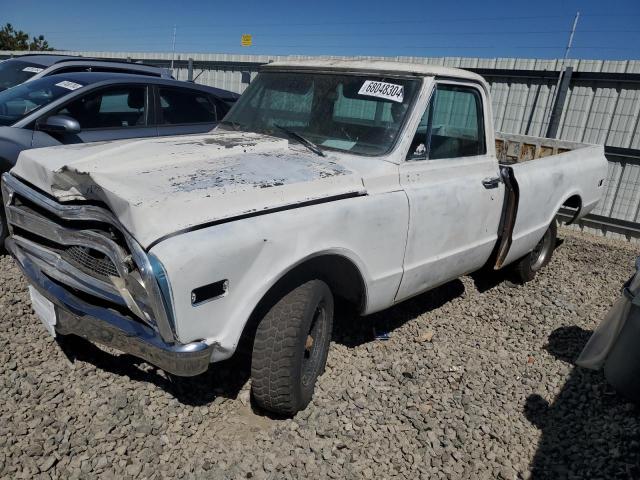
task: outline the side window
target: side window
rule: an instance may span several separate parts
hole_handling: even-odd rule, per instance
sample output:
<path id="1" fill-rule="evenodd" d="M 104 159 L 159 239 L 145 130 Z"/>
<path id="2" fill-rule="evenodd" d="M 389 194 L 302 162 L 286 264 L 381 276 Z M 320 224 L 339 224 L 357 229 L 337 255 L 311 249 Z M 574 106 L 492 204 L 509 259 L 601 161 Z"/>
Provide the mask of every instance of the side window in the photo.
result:
<path id="1" fill-rule="evenodd" d="M 126 128 L 147 125 L 146 87 L 140 86 L 116 86 L 90 93 L 68 104 L 55 113 L 74 117 L 79 122 L 82 129 Z"/>
<path id="2" fill-rule="evenodd" d="M 438 85 L 430 102 L 421 120 L 410 149 L 408 159 L 434 159 L 455 158 L 479 155 L 486 153 L 482 105 L 482 100 L 478 91 L 470 87 L 462 87 L 447 85 Z"/>
<path id="3" fill-rule="evenodd" d="M 217 121 L 217 114 L 215 104 L 211 102 L 208 94 L 192 90 L 184 90 L 165 88 L 159 88 L 160 100 L 160 124 L 167 125 L 171 125 L 201 123 L 212 123 Z"/>

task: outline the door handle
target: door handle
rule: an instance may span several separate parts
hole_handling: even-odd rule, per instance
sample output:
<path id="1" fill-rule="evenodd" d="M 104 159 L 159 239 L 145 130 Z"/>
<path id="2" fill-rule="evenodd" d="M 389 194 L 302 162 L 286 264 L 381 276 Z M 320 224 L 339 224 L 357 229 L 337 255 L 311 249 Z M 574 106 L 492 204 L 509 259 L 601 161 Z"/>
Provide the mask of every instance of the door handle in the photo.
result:
<path id="1" fill-rule="evenodd" d="M 485 188 L 490 189 L 497 188 L 501 180 L 500 177 L 488 177 L 484 179 L 483 178 L 482 183 Z"/>

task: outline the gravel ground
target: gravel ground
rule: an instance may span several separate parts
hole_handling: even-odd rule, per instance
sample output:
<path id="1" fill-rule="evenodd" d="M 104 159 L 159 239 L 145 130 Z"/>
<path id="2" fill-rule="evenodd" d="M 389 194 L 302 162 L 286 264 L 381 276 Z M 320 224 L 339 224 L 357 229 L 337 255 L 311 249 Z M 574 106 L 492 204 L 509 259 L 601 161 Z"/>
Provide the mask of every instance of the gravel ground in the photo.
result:
<path id="1" fill-rule="evenodd" d="M 67 339 L 59 345 L 46 334 L 30 308 L 25 283 L 10 257 L 0 257 L 0 477 L 5 478 L 394 478 L 639 478 L 640 410 L 617 396 L 605 383 L 601 373 L 573 368 L 572 362 L 632 271 L 638 247 L 561 230 L 562 240 L 550 265 L 532 283 L 516 287 L 505 280 L 467 277 L 363 320 L 343 312 L 338 320 L 326 373 L 320 378 L 313 403 L 293 419 L 274 419 L 252 409 L 248 391 L 246 358 L 239 357 L 215 366 L 200 378 L 175 380 L 133 357 L 93 346 L 82 340 Z M 375 332 L 389 331 L 389 340 L 376 340 Z"/>

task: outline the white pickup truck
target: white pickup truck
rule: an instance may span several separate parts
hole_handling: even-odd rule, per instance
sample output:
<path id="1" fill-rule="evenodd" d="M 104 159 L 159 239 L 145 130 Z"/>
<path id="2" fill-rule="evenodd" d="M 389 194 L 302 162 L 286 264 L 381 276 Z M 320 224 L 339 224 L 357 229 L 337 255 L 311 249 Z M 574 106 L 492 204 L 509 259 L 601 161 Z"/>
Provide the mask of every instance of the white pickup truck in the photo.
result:
<path id="1" fill-rule="evenodd" d="M 480 76 L 461 70 L 410 63 L 320 60 L 266 65 L 218 128 L 205 135 L 142 139 L 44 148 L 22 152 L 15 168 L 3 177 L 2 188 L 10 235 L 5 244 L 29 279 L 34 308 L 53 335 L 75 334 L 143 358 L 174 375 L 189 376 L 204 372 L 210 363 L 229 358 L 243 339 L 252 346 L 252 392 L 257 405 L 280 414 L 292 414 L 309 404 L 318 375 L 323 371 L 331 337 L 335 297 L 345 298 L 365 316 L 482 267 L 498 269 L 513 264 L 524 282 L 549 261 L 555 242 L 555 217 L 562 206 L 572 209 L 576 220 L 590 211 L 601 198 L 607 166 L 602 147 L 522 136 L 494 135 L 488 85 Z"/>

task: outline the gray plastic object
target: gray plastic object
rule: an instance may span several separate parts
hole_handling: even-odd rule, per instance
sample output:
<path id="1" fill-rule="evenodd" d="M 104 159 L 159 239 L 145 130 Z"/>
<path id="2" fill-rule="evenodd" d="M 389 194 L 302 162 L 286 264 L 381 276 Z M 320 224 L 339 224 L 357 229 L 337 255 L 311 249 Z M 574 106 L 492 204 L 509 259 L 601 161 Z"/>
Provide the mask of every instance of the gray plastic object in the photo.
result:
<path id="1" fill-rule="evenodd" d="M 597 369 L 604 365 L 604 373 L 607 380 L 617 391 L 635 402 L 640 402 L 640 256 L 636 262 L 636 273 L 624 287 L 622 298 L 618 299 L 601 324 L 589 340 L 576 363 L 582 367 Z"/>
<path id="2" fill-rule="evenodd" d="M 640 256 L 636 261 L 636 274 L 628 281 L 623 289 L 623 295 L 614 304 L 587 343 L 576 362 L 581 367 L 593 369 L 598 369 L 602 368 L 621 335 L 627 321 L 634 317 L 638 320 L 638 310 L 640 306 Z M 633 341 L 640 342 L 640 336 Z M 632 340 L 628 339 L 624 343 Z M 630 332 L 623 335 L 631 334 Z"/>

